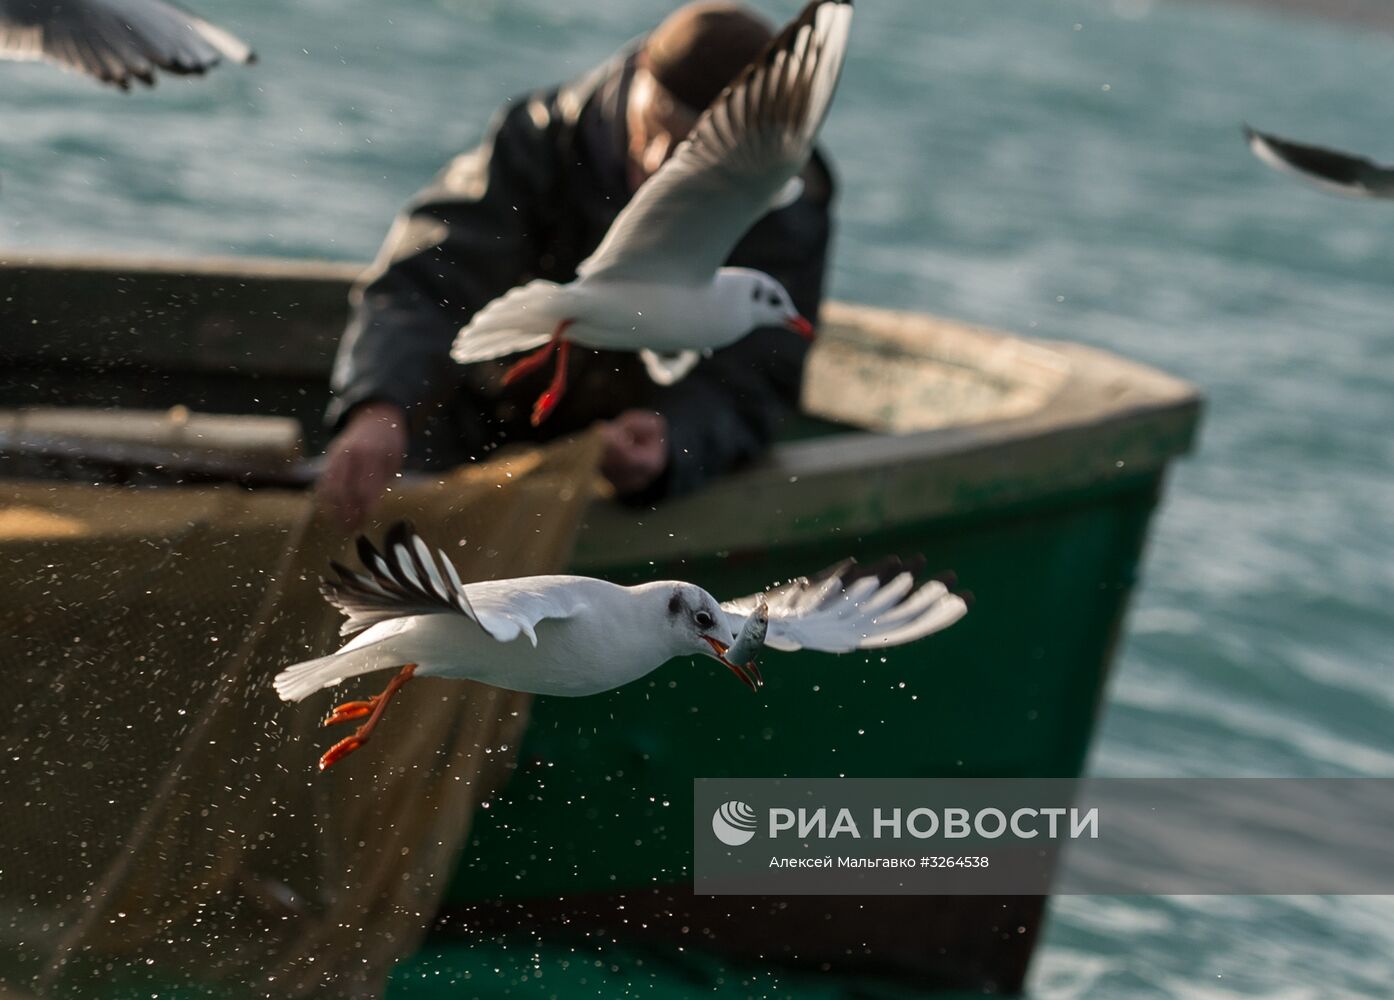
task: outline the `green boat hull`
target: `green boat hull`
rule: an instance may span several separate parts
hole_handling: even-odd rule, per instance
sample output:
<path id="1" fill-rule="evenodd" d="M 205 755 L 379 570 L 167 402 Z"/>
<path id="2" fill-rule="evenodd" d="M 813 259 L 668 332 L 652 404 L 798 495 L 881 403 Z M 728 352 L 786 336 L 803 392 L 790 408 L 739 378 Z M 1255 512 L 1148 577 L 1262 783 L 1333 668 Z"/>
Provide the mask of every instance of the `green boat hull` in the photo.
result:
<path id="1" fill-rule="evenodd" d="M 711 946 L 746 958 L 783 953 L 790 963 L 934 988 L 1019 989 L 1045 903 L 1040 897 L 934 899 L 799 897 L 749 909 L 745 900 L 689 899 L 695 777 L 1062 777 L 1080 774 L 1162 479 L 1154 472 L 976 514 L 949 515 L 876 532 L 611 570 L 606 575 L 628 582 L 669 576 L 695 580 L 719 596 L 751 593 L 793 570 L 816 570 L 852 552 L 869 557 L 923 551 L 935 566 L 953 567 L 976 596 L 971 614 L 955 627 L 918 644 L 867 654 L 768 654 L 764 664 L 766 687 L 754 696 L 711 661 L 675 661 L 639 683 L 588 700 L 538 698 L 511 784 L 482 814 L 447 895 L 466 925 L 527 926 L 543 908 L 555 928 L 628 910 L 675 940 L 695 918 L 719 923 L 707 932 Z M 918 950 L 894 935 L 884 948 L 874 929 L 908 921 L 924 928 Z M 839 928 L 807 945 L 807 925 L 826 913 Z M 575 897 L 576 909 L 538 906 L 540 899 Z M 652 886 L 673 886 L 678 892 L 653 894 Z"/>

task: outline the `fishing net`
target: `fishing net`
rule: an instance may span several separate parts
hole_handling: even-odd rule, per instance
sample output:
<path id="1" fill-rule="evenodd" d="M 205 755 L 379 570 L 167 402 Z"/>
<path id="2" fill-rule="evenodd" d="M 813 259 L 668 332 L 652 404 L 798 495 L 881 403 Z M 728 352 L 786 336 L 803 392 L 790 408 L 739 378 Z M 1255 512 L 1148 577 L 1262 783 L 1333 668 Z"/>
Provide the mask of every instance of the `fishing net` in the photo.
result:
<path id="1" fill-rule="evenodd" d="M 213 486 L 139 489 L 67 483 L 0 483 L 0 675 L 6 684 L 0 710 L 0 956 L 0 995 L 108 996 L 113 983 L 146 974 L 163 983 L 218 984 L 233 996 L 362 998 L 380 993 L 392 963 L 416 948 L 438 905 L 476 809 L 507 777 L 528 715 L 529 697 L 476 684 L 422 679 L 405 686 L 369 745 L 322 775 L 315 760 L 342 732 L 317 728 L 330 704 L 375 693 L 387 676 L 367 676 L 293 706 L 277 701 L 269 681 L 281 666 L 334 649 L 339 618 L 316 589 L 330 557 L 352 563 L 349 541 L 301 493 Z M 601 444 L 592 434 L 511 455 L 391 491 L 366 530 L 377 536 L 392 521 L 406 517 L 449 553 L 465 581 L 556 571 L 564 567 L 594 483 Z"/>

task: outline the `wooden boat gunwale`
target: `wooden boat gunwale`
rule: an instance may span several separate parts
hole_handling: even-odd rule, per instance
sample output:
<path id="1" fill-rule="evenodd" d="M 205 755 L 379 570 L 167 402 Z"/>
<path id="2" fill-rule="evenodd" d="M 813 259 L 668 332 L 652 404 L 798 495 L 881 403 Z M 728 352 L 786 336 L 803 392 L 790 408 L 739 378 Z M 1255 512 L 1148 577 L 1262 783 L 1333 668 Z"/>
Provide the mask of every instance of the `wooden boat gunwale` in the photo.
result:
<path id="1" fill-rule="evenodd" d="M 870 353 L 923 359 L 932 348 L 936 364 L 986 373 L 987 380 L 1015 377 L 1009 366 L 1027 368 L 1031 409 L 894 434 L 848 429 L 777 443 L 763 461 L 711 483 L 700 495 L 663 503 L 636 522 L 634 509 L 613 503 L 595 504 L 578 539 L 577 566 L 597 570 L 622 563 L 780 544 L 826 531 L 816 522 L 832 513 L 841 532 L 861 533 L 970 509 L 999 508 L 1042 493 L 1058 494 L 1105 481 L 1151 474 L 1191 447 L 1202 401 L 1194 387 L 1159 371 L 1083 345 L 1031 339 L 913 313 L 831 302 L 825 308 L 819 339 L 833 348 L 855 343 Z M 325 383 L 347 307 L 346 294 L 363 266 L 347 263 L 249 258 L 168 259 L 148 256 L 31 254 L 0 257 L 0 274 L 14 290 L 5 307 L 32 322 L 7 324 L 17 335 L 0 339 L 0 362 L 59 367 L 99 363 L 114 371 L 127 366 L 195 375 L 241 373 Z M 834 405 L 808 400 L 815 416 L 848 408 L 819 373 L 815 352 L 807 382 Z M 88 293 L 99 316 L 74 331 L 63 320 L 84 309 L 79 292 Z M 281 337 L 294 340 L 295 350 L 272 349 Z"/>

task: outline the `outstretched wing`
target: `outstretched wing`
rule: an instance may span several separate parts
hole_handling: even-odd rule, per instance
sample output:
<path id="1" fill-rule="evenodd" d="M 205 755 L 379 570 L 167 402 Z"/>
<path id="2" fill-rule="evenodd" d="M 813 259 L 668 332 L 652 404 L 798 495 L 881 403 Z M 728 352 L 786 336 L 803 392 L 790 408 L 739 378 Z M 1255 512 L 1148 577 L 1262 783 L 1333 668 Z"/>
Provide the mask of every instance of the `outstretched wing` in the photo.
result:
<path id="1" fill-rule="evenodd" d="M 225 58 L 240 63 L 255 62 L 255 55 L 243 41 L 226 31 L 164 0 L 0 0 L 0 59 L 46 59 L 126 90 L 133 79 L 152 86 L 157 68 L 179 74 L 202 74 Z"/>
<path id="2" fill-rule="evenodd" d="M 321 594 L 348 617 L 339 630 L 341 635 L 350 635 L 386 620 L 417 615 L 440 613 L 460 613 L 473 620 L 478 620 L 455 568 L 442 550 L 434 555 L 408 522 L 398 522 L 389 529 L 384 540 L 385 552 L 380 553 L 365 536 L 360 536 L 357 543 L 358 556 L 368 573 L 356 573 L 333 561 L 330 565 L 340 579 L 321 581 Z"/>
<path id="3" fill-rule="evenodd" d="M 951 573 L 916 584 L 916 576 L 924 561 L 919 558 L 908 562 L 894 557 L 868 567 L 861 567 L 850 558 L 812 577 L 799 578 L 782 587 L 721 604 L 733 632 L 739 633 L 748 615 L 755 610 L 762 597 L 767 602 L 769 619 L 765 645 L 783 651 L 806 649 L 837 653 L 905 644 L 943 629 L 962 618 L 968 609 L 968 595 L 954 592 Z"/>
<path id="4" fill-rule="evenodd" d="M 577 269 L 581 277 L 690 285 L 707 283 L 748 229 L 774 206 L 807 162 L 832 99 L 843 64 L 852 15 L 851 0 L 814 0 L 704 112 L 668 161 L 642 185 L 614 221 L 596 252 Z"/>
<path id="5" fill-rule="evenodd" d="M 524 634 L 536 646 L 536 624 L 547 618 L 569 618 L 585 608 L 586 595 L 593 586 L 609 586 L 598 581 L 568 576 L 541 576 L 464 584 L 443 549 L 433 553 L 408 522 L 398 522 L 387 531 L 382 553 L 363 535 L 357 540 L 358 555 L 367 573 L 356 573 L 332 561 L 331 566 L 340 579 L 322 581 L 321 594 L 348 617 L 339 630 L 345 637 L 385 621 L 413 616 L 443 613 L 459 613 L 475 622 L 494 639 L 504 643 Z"/>
<path id="6" fill-rule="evenodd" d="M 1291 141 L 1245 126 L 1245 136 L 1251 149 L 1258 158 L 1272 167 L 1293 173 L 1328 190 L 1347 195 L 1383 198 L 1394 198 L 1394 168 L 1383 166 L 1368 159 L 1332 149 Z"/>
<path id="7" fill-rule="evenodd" d="M 467 589 L 470 602 L 480 625 L 497 641 L 508 642 L 523 634 L 535 647 L 537 643 L 536 627 L 542 620 L 569 618 L 585 610 L 596 587 L 609 588 L 614 586 L 591 578 L 572 576 L 536 576 L 468 584 Z"/>

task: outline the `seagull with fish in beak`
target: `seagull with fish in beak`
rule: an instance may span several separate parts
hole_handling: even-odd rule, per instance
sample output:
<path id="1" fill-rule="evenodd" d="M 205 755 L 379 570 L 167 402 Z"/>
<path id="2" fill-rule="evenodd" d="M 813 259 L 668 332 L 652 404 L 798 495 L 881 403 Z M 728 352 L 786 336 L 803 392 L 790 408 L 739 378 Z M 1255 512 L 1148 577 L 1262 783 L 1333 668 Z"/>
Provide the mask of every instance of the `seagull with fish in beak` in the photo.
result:
<path id="1" fill-rule="evenodd" d="M 337 579 L 323 581 L 322 594 L 348 617 L 340 632 L 358 635 L 333 654 L 283 669 L 273 684 L 282 700 L 296 702 L 342 680 L 386 668 L 398 671 L 380 695 L 339 705 L 324 720 L 325 726 L 362 719 L 364 724 L 321 756 L 321 771 L 367 743 L 396 692 L 414 677 L 469 679 L 503 688 L 546 695 L 583 696 L 607 691 L 645 676 L 671 659 L 698 654 L 717 659 L 754 692 L 764 684 L 754 657 L 763 646 L 783 651 L 806 649 L 838 653 L 900 645 L 944 629 L 967 613 L 966 595 L 954 592 L 945 577 L 916 582 L 919 564 L 893 559 L 865 570 L 849 559 L 820 573 L 765 592 L 722 603 L 700 587 L 683 581 L 660 581 L 627 587 L 584 576 L 538 576 L 463 584 L 445 552 L 432 549 L 403 521 L 388 531 L 382 553 L 364 536 L 357 541 L 362 573 L 331 563 Z"/>

